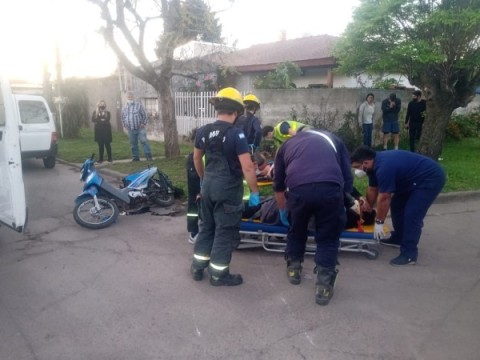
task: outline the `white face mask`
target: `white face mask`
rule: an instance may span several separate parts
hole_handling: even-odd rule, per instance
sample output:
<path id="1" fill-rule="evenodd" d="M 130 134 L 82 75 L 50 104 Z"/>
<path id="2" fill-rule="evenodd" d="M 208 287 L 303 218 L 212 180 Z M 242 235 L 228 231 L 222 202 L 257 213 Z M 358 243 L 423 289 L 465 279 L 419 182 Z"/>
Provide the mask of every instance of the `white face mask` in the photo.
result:
<path id="1" fill-rule="evenodd" d="M 354 173 L 356 177 L 361 178 L 365 177 L 367 175 L 366 172 L 360 169 L 355 169 Z"/>

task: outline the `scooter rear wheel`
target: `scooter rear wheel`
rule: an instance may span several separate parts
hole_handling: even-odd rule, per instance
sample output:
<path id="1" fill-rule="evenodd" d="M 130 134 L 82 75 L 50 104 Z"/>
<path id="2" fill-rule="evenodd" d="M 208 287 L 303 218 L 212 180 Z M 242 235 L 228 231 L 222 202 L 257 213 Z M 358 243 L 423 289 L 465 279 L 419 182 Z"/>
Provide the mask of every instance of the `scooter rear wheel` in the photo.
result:
<path id="1" fill-rule="evenodd" d="M 156 198 L 155 196 L 154 201 L 158 206 L 162 207 L 166 207 L 172 205 L 174 202 L 175 201 L 174 194 L 170 194 L 166 192 L 160 192 L 156 193 Z"/>
<path id="2" fill-rule="evenodd" d="M 99 197 L 98 202 L 101 208 L 100 210 L 96 210 L 93 198 L 88 199 L 75 206 L 73 214 L 74 219 L 79 225 L 91 229 L 101 229 L 109 226 L 116 221 L 119 214 L 119 210 L 115 202 L 107 198 Z"/>

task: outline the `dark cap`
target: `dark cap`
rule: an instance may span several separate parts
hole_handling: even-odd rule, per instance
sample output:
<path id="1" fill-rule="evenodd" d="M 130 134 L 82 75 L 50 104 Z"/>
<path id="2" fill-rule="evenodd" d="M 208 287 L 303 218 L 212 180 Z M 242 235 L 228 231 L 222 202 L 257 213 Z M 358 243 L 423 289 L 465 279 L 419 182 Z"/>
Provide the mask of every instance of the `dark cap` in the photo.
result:
<path id="1" fill-rule="evenodd" d="M 395 93 L 391 93 L 389 96 L 390 100 L 396 100 L 396 94 Z"/>
<path id="2" fill-rule="evenodd" d="M 413 95 L 418 96 L 416 97 L 421 97 L 422 96 L 422 92 L 418 90 L 417 90 L 413 92 Z"/>

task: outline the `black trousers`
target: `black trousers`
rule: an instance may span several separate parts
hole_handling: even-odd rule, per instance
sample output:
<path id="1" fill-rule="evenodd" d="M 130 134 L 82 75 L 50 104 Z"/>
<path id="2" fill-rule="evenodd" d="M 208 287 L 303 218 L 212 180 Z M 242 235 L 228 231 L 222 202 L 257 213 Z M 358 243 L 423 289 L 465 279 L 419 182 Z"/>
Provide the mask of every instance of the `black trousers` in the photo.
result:
<path id="1" fill-rule="evenodd" d="M 308 223 L 311 216 L 314 216 L 315 222 L 315 233 L 316 247 L 315 262 L 317 266 L 328 268 L 335 268 L 337 261 L 340 235 L 344 228 L 346 221 L 346 215 L 344 207 L 344 197 L 342 188 L 338 184 L 330 183 L 313 183 L 299 186 L 289 190 L 287 197 L 287 207 L 289 214 L 289 219 L 290 225 L 287 236 L 287 242 L 286 255 L 289 260 L 298 261 L 303 261 L 308 233 Z"/>
<path id="2" fill-rule="evenodd" d="M 104 149 L 106 149 L 108 161 L 112 161 L 111 146 L 110 142 L 106 142 L 98 141 L 99 155 L 99 160 L 101 163 L 104 159 Z"/>
<path id="3" fill-rule="evenodd" d="M 422 130 L 422 124 L 410 124 L 409 127 L 409 142 L 410 150 L 411 152 L 415 152 L 415 145 L 416 141 L 419 141 L 421 136 Z"/>

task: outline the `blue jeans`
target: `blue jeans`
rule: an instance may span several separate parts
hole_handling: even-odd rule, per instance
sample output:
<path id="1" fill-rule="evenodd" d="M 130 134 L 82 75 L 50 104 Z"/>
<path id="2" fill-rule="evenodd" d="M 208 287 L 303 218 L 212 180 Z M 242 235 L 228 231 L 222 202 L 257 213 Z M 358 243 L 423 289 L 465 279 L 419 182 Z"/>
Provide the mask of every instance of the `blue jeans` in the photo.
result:
<path id="1" fill-rule="evenodd" d="M 372 143 L 372 138 L 373 124 L 371 123 L 369 124 L 364 124 L 362 125 L 363 131 L 363 144 L 368 146 L 371 147 Z"/>
<path id="2" fill-rule="evenodd" d="M 131 146 L 132 156 L 133 159 L 139 159 L 138 140 L 142 144 L 144 153 L 147 159 L 152 159 L 151 149 L 146 136 L 146 130 L 143 128 L 136 130 L 129 130 L 128 133 L 129 141 Z"/>

